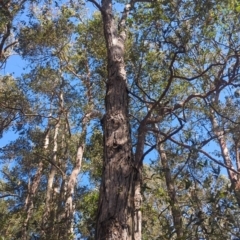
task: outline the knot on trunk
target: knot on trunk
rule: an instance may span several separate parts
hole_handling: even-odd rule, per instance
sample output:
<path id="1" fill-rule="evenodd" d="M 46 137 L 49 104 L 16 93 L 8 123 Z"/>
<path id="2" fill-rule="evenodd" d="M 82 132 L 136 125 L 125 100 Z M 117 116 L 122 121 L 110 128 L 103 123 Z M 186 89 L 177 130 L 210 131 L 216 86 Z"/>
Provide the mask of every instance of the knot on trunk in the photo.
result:
<path id="1" fill-rule="evenodd" d="M 110 50 L 111 54 L 111 60 L 116 63 L 117 62 L 123 62 L 124 49 L 124 45 L 121 39 L 116 38 L 114 39 L 113 40 L 113 44 Z"/>

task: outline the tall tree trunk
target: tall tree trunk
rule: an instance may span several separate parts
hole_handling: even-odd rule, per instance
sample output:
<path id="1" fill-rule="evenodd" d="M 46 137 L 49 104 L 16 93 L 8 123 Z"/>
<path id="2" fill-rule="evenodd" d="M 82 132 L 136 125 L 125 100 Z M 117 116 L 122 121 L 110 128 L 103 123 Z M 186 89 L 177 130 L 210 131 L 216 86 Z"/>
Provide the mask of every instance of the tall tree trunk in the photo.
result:
<path id="1" fill-rule="evenodd" d="M 240 172 L 240 141 L 238 138 L 235 142 L 235 151 L 236 161 L 237 171 Z"/>
<path id="2" fill-rule="evenodd" d="M 68 180 L 64 185 L 67 185 L 63 187 L 67 189 L 63 192 L 65 193 L 64 208 L 62 215 L 57 217 L 59 221 L 64 224 L 59 225 L 60 229 L 58 231 L 58 239 L 61 240 L 70 239 L 70 236 L 73 236 L 74 232 L 73 231 L 73 226 L 74 210 L 75 212 L 74 206 L 73 199 L 75 188 L 77 182 L 77 178 L 81 169 L 82 160 L 84 151 L 84 145 L 79 145 L 78 147 L 76 160 L 76 164 Z"/>
<path id="3" fill-rule="evenodd" d="M 103 120 L 104 128 L 104 162 L 102 180 L 100 191 L 100 195 L 95 239 L 100 240 L 114 239 L 119 240 L 141 239 L 141 227 L 134 223 L 135 215 L 135 206 L 134 202 L 135 186 L 135 182 L 137 179 L 137 172 L 134 166 L 128 111 L 128 95 L 126 79 L 126 74 L 124 60 L 124 46 L 126 35 L 125 31 L 117 32 L 116 25 L 113 15 L 111 0 L 102 0 L 102 15 L 104 28 L 104 32 L 108 54 L 108 77 L 105 101 L 106 113 Z"/>
<path id="4" fill-rule="evenodd" d="M 53 141 L 53 157 L 51 161 L 51 165 L 50 172 L 48 176 L 47 188 L 46 193 L 45 207 L 44 212 L 42 218 L 42 230 L 41 237 L 44 239 L 55 239 L 57 238 L 57 234 L 55 231 L 55 224 L 57 212 L 56 211 L 56 206 L 55 202 L 57 201 L 56 197 L 57 191 L 60 191 L 56 187 L 58 184 L 55 178 L 56 178 L 57 170 L 60 170 L 63 177 L 64 174 L 59 166 L 60 164 L 58 157 L 58 153 L 59 149 L 58 146 L 58 142 L 60 127 L 62 123 L 62 118 L 65 118 L 64 100 L 64 96 L 62 88 L 63 84 L 64 86 L 64 82 L 63 78 L 59 78 L 62 80 L 60 87 L 60 91 L 58 95 L 59 102 L 58 111 L 59 116 L 58 117 L 56 125 L 55 125 Z"/>
<path id="5" fill-rule="evenodd" d="M 47 239 L 52 239 L 48 237 L 51 236 L 53 232 L 54 225 L 54 221 L 55 217 L 53 216 L 54 210 L 52 209 L 53 193 L 53 188 L 54 180 L 57 170 L 56 166 L 57 164 L 57 156 L 58 144 L 57 140 L 59 132 L 60 124 L 60 120 L 59 118 L 58 122 L 55 127 L 54 137 L 53 142 L 54 140 L 53 153 L 53 158 L 50 171 L 48 178 L 47 189 L 46 193 L 45 208 L 42 219 L 42 235 L 43 239 L 46 235 Z"/>
<path id="6" fill-rule="evenodd" d="M 34 199 L 36 195 L 37 190 L 41 179 L 43 168 L 43 162 L 41 159 L 39 163 L 38 162 L 38 167 L 35 175 L 32 182 L 29 187 L 28 190 L 28 194 L 26 198 L 24 208 L 27 214 L 26 218 L 24 222 L 23 231 L 23 235 L 22 239 L 25 240 L 27 240 L 28 239 L 27 234 L 28 224 L 33 212 L 34 204 Z M 44 141 L 44 146 L 43 148 L 45 151 L 48 147 L 49 143 L 49 127 L 46 132 L 46 135 Z"/>
<path id="7" fill-rule="evenodd" d="M 235 197 L 239 207 L 240 207 L 240 179 L 236 173 L 230 170 L 231 169 L 235 170 L 232 163 L 229 152 L 224 135 L 224 132 L 218 124 L 217 120 L 214 114 L 214 111 L 212 111 L 210 116 L 211 124 L 212 122 L 213 131 L 218 140 L 221 151 L 224 161 L 225 165 L 229 168 L 227 170 L 229 178 L 231 182 Z M 237 166 L 238 168 L 238 156 L 236 159 Z M 236 170 L 239 171 L 239 169 Z"/>
<path id="8" fill-rule="evenodd" d="M 170 169 L 167 158 L 166 152 L 165 152 L 163 144 L 161 142 L 162 139 L 159 135 L 157 140 L 158 142 L 158 151 L 160 155 L 161 163 L 164 170 L 164 174 L 167 188 L 168 192 L 168 195 L 170 199 L 170 204 L 172 213 L 173 221 L 174 226 L 176 230 L 177 239 L 183 239 L 182 217 L 181 211 L 179 207 L 178 201 L 176 197 L 176 193 L 174 180 L 172 177 Z"/>
<path id="9" fill-rule="evenodd" d="M 73 228 L 74 210 L 75 212 L 74 205 L 74 201 L 73 203 L 74 197 L 75 189 L 77 182 L 77 178 L 80 172 L 82 163 L 85 146 L 87 131 L 87 127 L 91 120 L 101 115 L 99 112 L 94 110 L 93 98 L 91 88 L 91 80 L 90 78 L 91 74 L 89 66 L 86 60 L 86 65 L 87 75 L 85 79 L 82 79 L 84 84 L 86 87 L 86 95 L 88 99 L 88 108 L 87 112 L 82 120 L 82 132 L 78 144 L 75 165 L 69 177 L 67 177 L 65 173 L 63 176 L 59 198 L 58 209 L 56 219 L 58 220 L 59 226 L 57 231 L 58 235 L 58 240 L 70 239 L 70 236 L 74 236 Z M 67 128 L 69 131 L 69 126 L 67 123 L 66 125 L 64 138 L 67 134 Z M 66 118 L 67 122 L 68 124 L 68 120 Z"/>

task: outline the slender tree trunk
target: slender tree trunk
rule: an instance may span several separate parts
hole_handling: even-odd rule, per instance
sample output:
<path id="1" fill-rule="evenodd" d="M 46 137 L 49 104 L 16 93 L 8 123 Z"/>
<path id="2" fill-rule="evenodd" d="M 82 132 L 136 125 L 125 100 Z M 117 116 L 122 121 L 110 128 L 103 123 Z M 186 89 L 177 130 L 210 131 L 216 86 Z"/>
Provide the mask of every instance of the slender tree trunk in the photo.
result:
<path id="1" fill-rule="evenodd" d="M 60 194 L 64 196 L 64 200 L 60 202 L 64 202 L 64 208 L 63 212 L 59 211 L 61 213 L 58 217 L 57 215 L 58 222 L 63 224 L 59 225 L 58 235 L 58 239 L 61 240 L 70 239 L 70 236 L 73 236 L 74 232 L 73 231 L 73 226 L 74 210 L 75 212 L 73 200 L 75 189 L 75 187 L 77 182 L 77 178 L 81 169 L 82 162 L 84 150 L 84 145 L 79 145 L 78 147 L 76 159 L 76 163 L 74 168 L 72 171 L 71 175 L 69 177 L 68 181 L 65 179 L 63 179 L 63 186 L 61 190 L 65 194 Z"/>
<path id="2" fill-rule="evenodd" d="M 236 140 L 238 141 L 235 141 L 235 151 L 236 161 L 237 171 L 240 172 L 240 140 Z"/>
<path id="3" fill-rule="evenodd" d="M 57 140 L 60 126 L 60 120 L 58 120 L 58 122 L 55 127 L 54 140 L 53 138 L 54 143 L 53 150 L 53 160 L 54 166 L 52 163 L 51 165 L 50 174 L 49 172 L 47 187 L 45 205 L 45 209 L 43 214 L 42 223 L 42 231 L 43 229 L 42 235 L 45 236 L 45 235 L 50 239 L 52 239 L 48 237 L 53 233 L 54 225 L 54 221 L 55 217 L 53 215 L 52 203 L 53 197 L 53 186 L 54 180 L 57 170 L 55 166 L 57 163 L 57 156 L 58 144 Z"/>
<path id="4" fill-rule="evenodd" d="M 71 174 L 67 181 L 67 178 L 63 179 L 63 188 L 61 189 L 64 193 L 60 195 L 64 195 L 64 207 L 63 214 L 57 218 L 62 222 L 64 222 L 64 227 L 59 231 L 59 235 L 58 239 L 63 239 L 63 240 L 72 235 L 73 235 L 73 226 L 74 210 L 74 206 L 73 199 L 78 176 L 80 172 L 82 163 L 83 155 L 85 149 L 85 145 L 87 130 L 87 125 L 92 117 L 94 117 L 94 111 L 92 111 L 84 117 L 82 123 L 82 133 L 80 138 L 79 141 L 77 152 L 75 165 L 73 169 Z"/>
<path id="5" fill-rule="evenodd" d="M 36 195 L 37 190 L 39 185 L 42 174 L 43 168 L 43 162 L 41 159 L 38 165 L 37 171 L 32 182 L 29 187 L 28 192 L 28 194 L 26 198 L 24 208 L 27 214 L 26 218 L 24 222 L 23 231 L 23 235 L 22 239 L 25 240 L 27 240 L 27 234 L 28 224 L 33 212 L 34 204 L 34 198 Z M 49 143 L 49 129 L 48 127 L 46 134 L 44 142 L 44 149 L 45 151 L 48 147 Z"/>
<path id="6" fill-rule="evenodd" d="M 57 211 L 55 202 L 57 201 L 56 195 L 58 194 L 59 196 L 59 189 L 55 188 L 54 183 L 57 187 L 57 182 L 55 178 L 56 178 L 57 170 L 61 170 L 62 176 L 64 176 L 64 174 L 61 169 L 61 165 L 59 168 L 60 163 L 58 157 L 58 152 L 59 150 L 58 143 L 60 127 L 62 123 L 62 118 L 65 118 L 64 100 L 64 96 L 62 88 L 63 84 L 64 86 L 64 82 L 63 78 L 59 78 L 62 80 L 60 87 L 60 91 L 58 97 L 59 100 L 58 113 L 59 114 L 57 122 L 55 126 L 55 128 L 53 140 L 53 156 L 51 164 L 50 172 L 48 178 L 47 188 L 46 193 L 45 207 L 42 219 L 42 238 L 51 240 L 53 239 L 57 239 L 57 233 L 55 223 L 56 223 Z M 55 184 L 54 182 L 55 179 Z"/>
<path id="7" fill-rule="evenodd" d="M 141 239 L 141 226 L 133 221 L 138 219 L 135 213 L 135 207 L 138 208 L 138 203 L 134 205 L 135 199 L 135 183 L 138 179 L 138 176 L 133 157 L 128 111 L 128 95 L 126 79 L 126 74 L 124 60 L 124 44 L 126 36 L 124 30 L 118 34 L 115 21 L 113 17 L 112 4 L 112 0 L 102 0 L 102 12 L 104 31 L 108 53 L 108 77 L 105 101 L 106 113 L 103 120 L 104 130 L 104 162 L 102 180 L 100 191 L 100 195 L 95 239 L 100 240 L 120 240 Z"/>
<path id="8" fill-rule="evenodd" d="M 230 156 L 226 142 L 224 135 L 224 132 L 218 124 L 216 117 L 215 118 L 214 113 L 212 110 L 210 118 L 213 127 L 213 131 L 218 140 L 221 151 L 224 161 L 225 165 L 229 168 L 227 170 L 229 178 L 231 182 L 235 197 L 240 208 L 240 179 L 236 173 L 230 170 L 231 169 L 235 170 L 234 169 Z M 236 159 L 237 163 L 237 167 L 238 165 L 238 155 Z M 237 171 L 239 171 L 238 168 Z"/>
<path id="9" fill-rule="evenodd" d="M 173 219 L 174 226 L 176 230 L 177 239 L 183 239 L 183 235 L 182 218 L 181 210 L 180 210 L 177 198 L 176 197 L 176 193 L 174 179 L 172 178 L 170 168 L 168 163 L 167 156 L 165 152 L 164 147 L 162 143 L 160 143 L 162 139 L 159 136 L 157 140 L 158 142 L 158 151 L 160 155 L 161 161 L 162 167 L 163 165 L 165 179 L 167 187 L 168 193 L 168 195 L 170 199 L 170 203 Z"/>
<path id="10" fill-rule="evenodd" d="M 235 148 L 236 162 L 237 170 L 240 174 L 240 146 L 239 142 L 236 142 L 235 144 Z M 237 180 L 235 183 L 234 188 L 236 196 L 237 200 L 238 198 L 238 204 L 240 208 L 240 176 L 238 176 L 240 175 L 236 176 Z"/>

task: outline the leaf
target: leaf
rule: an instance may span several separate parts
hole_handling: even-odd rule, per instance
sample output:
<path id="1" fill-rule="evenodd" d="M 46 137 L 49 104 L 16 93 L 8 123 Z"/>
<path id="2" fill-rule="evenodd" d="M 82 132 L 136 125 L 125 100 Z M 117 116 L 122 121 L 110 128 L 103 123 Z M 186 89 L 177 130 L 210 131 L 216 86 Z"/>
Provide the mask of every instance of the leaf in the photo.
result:
<path id="1" fill-rule="evenodd" d="M 240 13 L 240 5 L 236 7 L 235 10 L 239 13 Z"/>

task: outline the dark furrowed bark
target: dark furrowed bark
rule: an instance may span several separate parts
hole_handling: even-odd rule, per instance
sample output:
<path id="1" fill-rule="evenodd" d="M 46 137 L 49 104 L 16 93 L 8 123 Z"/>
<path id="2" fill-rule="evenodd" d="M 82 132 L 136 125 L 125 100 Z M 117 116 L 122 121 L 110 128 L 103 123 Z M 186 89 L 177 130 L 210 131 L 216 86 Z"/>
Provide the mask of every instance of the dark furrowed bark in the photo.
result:
<path id="1" fill-rule="evenodd" d="M 134 173 L 133 164 L 133 159 L 131 145 L 131 139 L 127 113 L 128 107 L 128 99 L 125 75 L 121 75 L 124 70 L 123 62 L 115 62 L 110 59 L 109 62 L 109 77 L 106 96 L 106 114 L 104 118 L 104 133 L 105 137 L 104 148 L 104 165 L 100 199 L 99 214 L 96 239 L 131 239 L 132 219 L 133 203 L 133 199 L 131 199 L 133 188 L 133 177 Z"/>
<path id="2" fill-rule="evenodd" d="M 103 120 L 104 126 L 104 161 L 102 181 L 100 192 L 100 196 L 97 220 L 97 225 L 95 239 L 122 239 L 126 240 L 133 239 L 137 239 L 135 234 L 141 230 L 140 224 L 134 224 L 134 220 L 138 220 L 134 210 L 137 206 L 134 202 L 135 182 L 138 178 L 136 169 L 134 167 L 134 161 L 132 151 L 131 137 L 128 113 L 128 95 L 126 79 L 126 74 L 124 62 L 124 35 L 118 34 L 117 33 L 112 13 L 111 1 L 107 0 L 102 3 L 103 12 L 102 10 L 105 39 L 108 51 L 108 77 L 106 95 L 105 101 L 106 113 Z"/>

